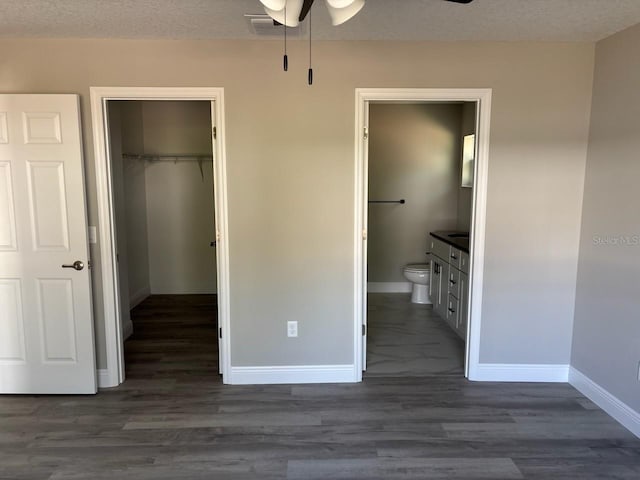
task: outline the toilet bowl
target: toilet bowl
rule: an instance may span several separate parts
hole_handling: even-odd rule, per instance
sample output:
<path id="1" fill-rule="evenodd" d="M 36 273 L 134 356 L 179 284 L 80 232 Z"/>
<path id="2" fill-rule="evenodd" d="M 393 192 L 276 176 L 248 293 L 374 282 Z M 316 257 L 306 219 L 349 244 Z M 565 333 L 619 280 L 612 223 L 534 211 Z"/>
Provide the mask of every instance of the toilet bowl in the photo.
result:
<path id="1" fill-rule="evenodd" d="M 412 303 L 425 304 L 431 303 L 429 299 L 428 290 L 430 268 L 428 264 L 410 264 L 405 267 L 403 271 L 405 278 L 413 283 L 411 299 Z"/>

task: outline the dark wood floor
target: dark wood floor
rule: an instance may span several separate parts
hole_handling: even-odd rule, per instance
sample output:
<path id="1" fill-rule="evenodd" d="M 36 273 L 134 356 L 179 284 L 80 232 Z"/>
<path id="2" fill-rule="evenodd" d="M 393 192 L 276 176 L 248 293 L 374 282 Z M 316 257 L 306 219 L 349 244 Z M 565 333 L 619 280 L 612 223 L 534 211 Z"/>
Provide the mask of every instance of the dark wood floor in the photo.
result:
<path id="1" fill-rule="evenodd" d="M 153 295 L 132 311 L 132 320 L 134 324 L 134 333 L 125 343 L 125 351 L 126 379 L 166 380 L 180 382 L 222 383 L 218 371 L 217 306 L 215 295 Z"/>
<path id="2" fill-rule="evenodd" d="M 387 378 L 369 378 L 360 384 L 323 385 L 223 386 L 215 372 L 217 361 L 214 318 L 215 308 L 212 297 L 153 297 L 134 311 L 135 335 L 126 343 L 128 380 L 121 386 L 92 396 L 0 396 L 0 479 L 97 479 L 212 480 L 268 479 L 547 479 L 640 479 L 640 442 L 567 384 L 474 384 L 455 376 Z"/>

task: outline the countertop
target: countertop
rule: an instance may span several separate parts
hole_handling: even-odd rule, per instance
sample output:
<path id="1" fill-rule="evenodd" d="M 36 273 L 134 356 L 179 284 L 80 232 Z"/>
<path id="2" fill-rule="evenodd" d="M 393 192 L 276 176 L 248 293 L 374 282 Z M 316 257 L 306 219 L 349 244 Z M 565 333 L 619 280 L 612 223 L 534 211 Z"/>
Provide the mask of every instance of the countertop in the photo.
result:
<path id="1" fill-rule="evenodd" d="M 434 232 L 430 232 L 430 235 L 434 237 L 467 253 L 469 253 L 469 237 L 452 237 L 449 235 L 464 234 L 469 232 L 457 231 L 436 231 Z"/>

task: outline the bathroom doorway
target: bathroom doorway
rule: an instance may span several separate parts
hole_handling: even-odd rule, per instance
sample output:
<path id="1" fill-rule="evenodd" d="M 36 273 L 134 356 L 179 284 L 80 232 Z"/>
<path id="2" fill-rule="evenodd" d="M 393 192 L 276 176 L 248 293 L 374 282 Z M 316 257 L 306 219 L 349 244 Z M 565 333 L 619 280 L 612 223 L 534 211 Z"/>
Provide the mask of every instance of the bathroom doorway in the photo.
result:
<path id="1" fill-rule="evenodd" d="M 226 192 L 224 150 L 220 141 L 222 92 L 218 89 L 185 89 L 158 89 L 142 89 L 123 92 L 119 89 L 95 88 L 92 92 L 95 138 L 103 141 L 96 144 L 98 183 L 106 179 L 107 195 L 100 195 L 99 203 L 107 201 L 108 216 L 100 218 L 104 230 L 100 233 L 108 367 L 100 381 L 100 387 L 116 386 L 126 378 L 191 380 L 219 382 L 228 365 L 223 332 L 228 330 L 228 252 L 224 236 L 226 229 Z M 95 122 L 99 111 L 101 119 Z"/>
<path id="2" fill-rule="evenodd" d="M 490 90 L 386 90 L 358 89 L 357 94 L 357 124 L 361 137 L 357 143 L 356 291 L 358 296 L 356 311 L 356 326 L 361 332 L 362 342 L 356 341 L 356 363 L 364 372 L 364 376 L 405 376 L 464 375 L 472 379 L 478 360 L 484 221 L 486 186 L 486 168 L 490 98 Z"/>

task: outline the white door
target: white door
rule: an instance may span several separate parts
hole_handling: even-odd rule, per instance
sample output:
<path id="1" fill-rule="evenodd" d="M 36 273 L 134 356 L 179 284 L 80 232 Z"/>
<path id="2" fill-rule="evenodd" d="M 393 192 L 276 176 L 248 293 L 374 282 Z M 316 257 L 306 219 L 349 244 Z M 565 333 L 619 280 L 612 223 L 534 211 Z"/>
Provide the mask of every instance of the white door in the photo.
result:
<path id="1" fill-rule="evenodd" d="M 366 180 L 363 187 L 364 189 L 363 196 L 365 203 L 363 210 L 363 215 L 362 224 L 364 227 L 362 234 L 362 276 L 363 276 L 361 297 L 362 305 L 362 370 L 366 372 L 367 364 L 368 323 L 368 220 L 368 166 L 369 160 L 368 151 L 369 139 L 368 141 L 369 131 L 369 102 L 365 102 L 364 109 L 365 107 L 365 128 L 363 133 L 362 144 L 364 163 L 364 177 Z"/>
<path id="2" fill-rule="evenodd" d="M 97 392 L 87 236 L 87 228 L 78 95 L 0 95 L 0 393 L 93 393 Z"/>
<path id="3" fill-rule="evenodd" d="M 223 335 L 228 335 L 228 332 L 222 332 L 221 323 L 220 294 L 219 287 L 222 283 L 220 279 L 220 258 L 218 258 L 218 243 L 222 240 L 219 234 L 220 230 L 217 223 L 221 217 L 218 213 L 218 206 L 219 204 L 218 197 L 221 193 L 218 188 L 214 188 L 218 185 L 216 180 L 220 172 L 217 171 L 217 161 L 216 157 L 217 147 L 217 128 L 215 124 L 216 114 L 216 106 L 214 101 L 211 101 L 211 120 L 212 156 L 213 168 L 212 166 L 213 176 L 212 183 L 214 208 L 215 238 L 212 242 L 212 255 L 215 260 L 216 274 L 217 308 L 216 319 L 218 327 L 218 347 L 219 357 L 218 359 L 219 373 L 224 378 L 225 373 L 224 368 L 224 348 Z"/>

